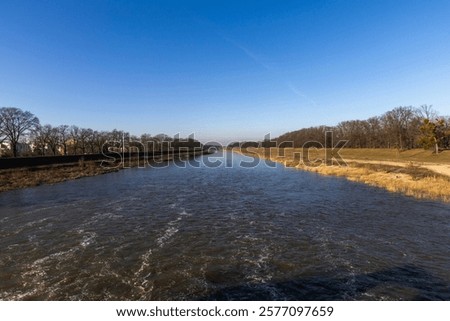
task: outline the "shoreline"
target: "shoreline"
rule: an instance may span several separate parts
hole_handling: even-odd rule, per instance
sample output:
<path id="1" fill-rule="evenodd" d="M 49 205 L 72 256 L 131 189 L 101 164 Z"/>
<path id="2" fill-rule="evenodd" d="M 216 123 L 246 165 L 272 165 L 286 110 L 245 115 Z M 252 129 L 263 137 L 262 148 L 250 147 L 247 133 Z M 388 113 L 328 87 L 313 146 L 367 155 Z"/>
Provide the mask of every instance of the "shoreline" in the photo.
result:
<path id="1" fill-rule="evenodd" d="M 153 161 L 171 161 L 178 157 L 193 157 L 204 153 L 204 151 L 198 152 L 192 152 L 174 155 L 172 154 L 166 154 L 153 158 L 155 159 L 134 158 L 123 160 L 123 164 L 117 163 L 113 166 L 109 168 L 100 166 L 102 160 L 90 161 L 83 161 L 76 163 L 56 164 L 5 169 L 0 169 L 0 193 L 15 190 L 44 185 L 51 185 L 67 181 L 96 176 L 111 173 L 130 168 L 141 166 L 144 161 L 152 162 Z M 147 163 L 145 167 L 149 166 Z"/>
<path id="2" fill-rule="evenodd" d="M 252 148 L 248 151 L 244 151 L 234 148 L 231 152 L 236 152 L 247 156 L 265 159 L 282 164 L 286 167 L 290 167 L 323 175 L 344 177 L 348 180 L 382 188 L 390 192 L 399 193 L 419 199 L 426 199 L 442 201 L 448 203 L 450 202 L 450 164 L 434 162 L 435 163 L 385 159 L 354 158 L 343 156 L 348 166 L 333 165 L 329 166 L 322 165 L 314 167 L 296 163 L 292 152 L 287 152 L 286 156 L 280 157 L 278 149 L 271 148 L 270 158 L 266 156 L 267 151 L 263 148 Z M 126 161 L 126 166 L 116 166 L 111 168 L 101 167 L 99 161 L 87 161 L 69 164 L 56 164 L 44 166 L 39 166 L 0 170 L 0 193 L 8 191 L 43 185 L 50 185 L 66 181 L 106 174 L 141 165 L 143 159 L 134 158 Z M 169 161 L 174 159 L 174 155 L 160 156 L 158 160 Z M 190 153 L 183 157 L 199 156 L 198 152 Z"/>
<path id="3" fill-rule="evenodd" d="M 287 153 L 284 157 L 279 156 L 278 149 L 272 148 L 269 157 L 266 156 L 267 151 L 263 148 L 252 148 L 250 152 L 241 151 L 233 148 L 232 151 L 248 156 L 253 157 L 257 156 L 261 159 L 265 159 L 282 164 L 286 167 L 292 167 L 297 169 L 316 173 L 321 175 L 345 177 L 347 180 L 357 182 L 384 189 L 390 192 L 399 193 L 419 199 L 425 199 L 442 201 L 448 203 L 450 202 L 450 177 L 448 164 L 412 162 L 372 159 L 358 159 L 344 158 L 348 166 L 333 165 L 307 166 L 294 161 L 293 153 Z M 273 150 L 277 150 L 275 156 Z"/>

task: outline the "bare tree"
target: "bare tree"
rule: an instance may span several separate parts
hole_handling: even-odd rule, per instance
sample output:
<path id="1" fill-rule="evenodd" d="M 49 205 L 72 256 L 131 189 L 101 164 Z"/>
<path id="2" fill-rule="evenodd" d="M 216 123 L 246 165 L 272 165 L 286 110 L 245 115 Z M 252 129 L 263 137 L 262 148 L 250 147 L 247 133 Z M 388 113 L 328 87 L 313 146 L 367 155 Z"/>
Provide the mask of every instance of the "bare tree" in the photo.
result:
<path id="1" fill-rule="evenodd" d="M 0 119 L 2 119 L 1 123 L 3 124 L 3 133 L 6 138 L 10 143 L 14 158 L 18 156 L 18 144 L 21 138 L 39 125 L 39 119 L 35 115 L 30 112 L 21 110 L 21 109 L 13 107 L 6 107 L 0 109 Z"/>
<path id="2" fill-rule="evenodd" d="M 365 147 L 374 148 L 380 148 L 387 147 L 386 142 L 386 135 L 385 135 L 380 117 L 372 117 L 367 120 L 368 129 L 368 133 L 367 133 L 369 141 L 369 145 Z"/>
<path id="3" fill-rule="evenodd" d="M 63 154 L 66 155 L 67 155 L 68 151 L 68 142 L 70 135 L 69 125 L 60 125 L 58 128 L 59 140 L 60 144 L 63 148 Z"/>
<path id="4" fill-rule="evenodd" d="M 95 145 L 95 149 L 97 153 L 108 152 L 106 143 L 108 139 L 108 133 L 104 131 L 98 132 L 99 131 L 94 131 L 93 136 L 94 143 Z"/>
<path id="5" fill-rule="evenodd" d="M 74 125 L 70 127 L 69 132 L 70 141 L 68 146 L 70 149 L 72 154 L 77 154 L 79 146 L 79 142 L 80 128 L 76 126 Z"/>
<path id="6" fill-rule="evenodd" d="M 151 134 L 145 133 L 140 136 L 140 141 L 148 150 L 149 151 L 154 151 L 159 149 L 159 140 L 154 137 Z"/>
<path id="7" fill-rule="evenodd" d="M 6 140 L 6 136 L 4 130 L 4 122 L 2 117 L 0 117 L 0 144 L 3 143 L 4 140 Z"/>
<path id="8" fill-rule="evenodd" d="M 130 134 L 121 130 L 113 129 L 108 135 L 108 145 L 109 147 L 114 149 L 117 151 L 125 151 L 126 149 L 127 144 L 130 140 Z"/>
<path id="9" fill-rule="evenodd" d="M 32 133 L 33 141 L 35 146 L 35 150 L 41 155 L 46 155 L 48 150 L 55 156 L 58 152 L 58 148 L 60 145 L 60 139 L 59 132 L 58 128 L 52 126 L 47 124 L 43 126 L 40 125 L 35 128 Z"/>
<path id="10" fill-rule="evenodd" d="M 58 153 L 58 149 L 60 146 L 60 135 L 59 130 L 57 127 L 53 127 L 50 125 L 46 125 L 50 127 L 47 128 L 48 131 L 47 140 L 47 145 L 48 147 L 51 151 L 53 155 L 57 155 Z"/>
<path id="11" fill-rule="evenodd" d="M 4 124 L 2 119 L 0 116 L 0 156 L 4 155 L 3 154 L 2 150 L 3 150 L 5 146 L 4 147 L 3 143 L 6 139 L 6 135 L 4 133 Z"/>
<path id="12" fill-rule="evenodd" d="M 400 150 L 413 147 L 414 139 L 411 134 L 413 132 L 417 132 L 419 128 L 412 128 L 412 124 L 415 119 L 417 119 L 417 114 L 416 110 L 412 107 L 397 107 L 383 115 L 383 121 L 390 138 L 394 141 L 396 146 Z M 420 126 L 417 122 L 416 127 Z"/>
<path id="13" fill-rule="evenodd" d="M 419 109 L 418 110 L 418 114 L 424 119 L 432 120 L 437 118 L 438 117 L 438 113 L 433 109 L 432 105 L 421 105 Z"/>
<path id="14" fill-rule="evenodd" d="M 162 133 L 161 134 L 157 134 L 154 138 L 161 142 L 168 142 L 173 141 L 173 137 L 172 139 L 169 135 Z"/>
<path id="15" fill-rule="evenodd" d="M 91 129 L 81 128 L 79 134 L 79 144 L 81 151 L 82 154 L 86 154 L 92 137 L 92 134 L 93 130 Z"/>
<path id="16" fill-rule="evenodd" d="M 32 140 L 34 147 L 34 152 L 40 155 L 44 156 L 46 153 L 47 148 L 48 136 L 50 132 L 51 126 L 49 125 L 40 125 L 36 126 L 31 133 Z"/>

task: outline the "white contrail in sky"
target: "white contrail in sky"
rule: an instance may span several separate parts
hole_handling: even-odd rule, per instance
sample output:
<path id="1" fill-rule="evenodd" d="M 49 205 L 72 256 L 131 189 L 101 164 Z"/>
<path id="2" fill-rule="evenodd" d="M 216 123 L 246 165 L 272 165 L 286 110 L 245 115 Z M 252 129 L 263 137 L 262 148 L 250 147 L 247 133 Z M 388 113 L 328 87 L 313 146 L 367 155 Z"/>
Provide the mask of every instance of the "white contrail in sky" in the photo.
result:
<path id="1" fill-rule="evenodd" d="M 301 98 L 313 106 L 318 107 L 318 105 L 315 100 L 311 99 L 310 97 L 300 90 L 289 80 L 285 79 L 277 69 L 273 66 L 265 62 L 259 55 L 255 54 L 252 50 L 226 35 L 218 26 L 210 21 L 203 18 L 197 17 L 193 19 L 202 24 L 206 24 L 210 28 L 214 30 L 216 34 L 226 42 L 230 44 L 234 47 L 238 49 L 242 52 L 252 61 L 267 71 L 280 80 L 285 83 L 290 92 L 297 96 Z"/>
<path id="2" fill-rule="evenodd" d="M 263 62 L 261 58 L 246 47 L 227 37 L 222 35 L 222 38 L 243 52 L 253 61 L 257 64 L 261 66 L 268 71 L 273 72 L 274 70 L 269 65 L 264 62 Z"/>
<path id="3" fill-rule="evenodd" d="M 314 100 L 310 98 L 305 94 L 302 92 L 297 88 L 289 81 L 287 81 L 287 85 L 293 93 L 303 98 L 308 101 L 315 106 L 317 106 L 317 104 Z"/>
<path id="4" fill-rule="evenodd" d="M 245 46 L 223 35 L 220 36 L 226 41 L 242 51 L 248 57 L 254 62 L 273 74 L 284 81 L 291 92 L 296 95 L 302 98 L 313 105 L 317 107 L 317 103 L 314 100 L 310 98 L 296 87 L 292 83 L 292 82 L 281 77 L 279 72 L 274 68 L 268 64 L 263 61 L 260 57 Z"/>

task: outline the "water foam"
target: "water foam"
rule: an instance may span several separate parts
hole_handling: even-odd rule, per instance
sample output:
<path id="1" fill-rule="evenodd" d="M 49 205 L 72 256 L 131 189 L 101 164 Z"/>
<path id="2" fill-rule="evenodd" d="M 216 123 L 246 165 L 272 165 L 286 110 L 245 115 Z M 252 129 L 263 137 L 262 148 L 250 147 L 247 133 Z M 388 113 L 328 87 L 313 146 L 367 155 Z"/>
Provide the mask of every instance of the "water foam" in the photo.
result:
<path id="1" fill-rule="evenodd" d="M 157 243 L 160 248 L 164 247 L 168 242 L 179 230 L 179 223 L 183 218 L 184 217 L 191 216 L 191 214 L 187 212 L 184 208 L 182 208 L 180 213 L 179 213 L 177 218 L 175 220 L 171 221 L 167 224 L 167 227 L 163 233 L 163 235 L 159 237 L 156 241 Z"/>

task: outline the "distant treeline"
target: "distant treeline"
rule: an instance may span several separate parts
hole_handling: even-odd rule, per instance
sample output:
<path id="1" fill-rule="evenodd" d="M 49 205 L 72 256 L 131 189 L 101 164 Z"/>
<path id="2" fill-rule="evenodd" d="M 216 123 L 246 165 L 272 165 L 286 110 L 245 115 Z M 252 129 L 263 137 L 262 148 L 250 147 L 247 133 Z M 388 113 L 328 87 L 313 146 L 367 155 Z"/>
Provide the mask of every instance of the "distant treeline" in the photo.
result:
<path id="1" fill-rule="evenodd" d="M 154 149 L 158 150 L 172 148 L 176 149 L 185 148 L 202 148 L 202 144 L 193 138 L 181 139 L 177 137 L 173 138 L 165 134 L 160 134 L 153 136 L 149 134 L 143 134 L 139 136 L 132 135 L 128 132 L 122 130 L 102 131 L 75 126 L 63 125 L 54 126 L 49 124 L 42 125 L 39 120 L 34 114 L 16 107 L 2 107 L 0 111 L 0 156 L 6 157 L 29 156 L 66 155 L 93 154 L 115 151 L 132 151 L 141 152 L 145 150 Z"/>
<path id="2" fill-rule="evenodd" d="M 402 149 L 423 148 L 446 149 L 450 148 L 450 117 L 446 116 L 439 116 L 437 112 L 433 110 L 431 106 L 424 105 L 419 108 L 411 107 L 398 107 L 379 116 L 372 117 L 365 120 L 351 120 L 341 122 L 335 126 L 319 126 L 301 129 L 283 134 L 276 139 L 278 145 L 287 142 L 292 142 L 295 147 L 302 147 L 306 142 L 314 141 L 324 143 L 326 131 L 332 131 L 334 141 L 345 140 L 349 141 L 345 147 L 356 148 L 395 148 Z M 268 142 L 262 142 L 263 146 L 268 144 Z"/>

